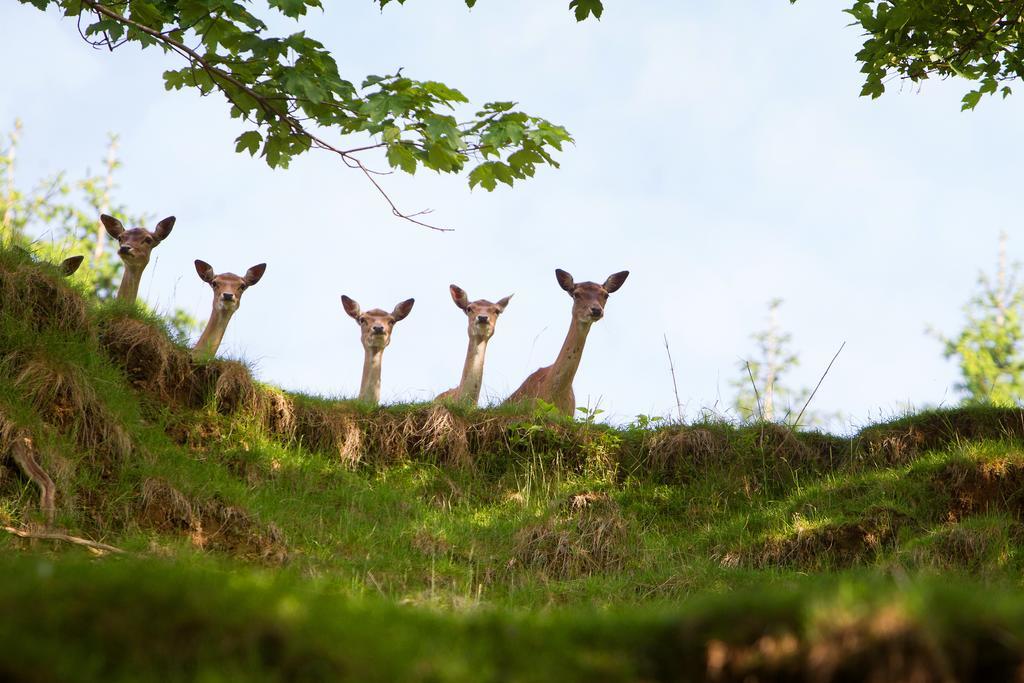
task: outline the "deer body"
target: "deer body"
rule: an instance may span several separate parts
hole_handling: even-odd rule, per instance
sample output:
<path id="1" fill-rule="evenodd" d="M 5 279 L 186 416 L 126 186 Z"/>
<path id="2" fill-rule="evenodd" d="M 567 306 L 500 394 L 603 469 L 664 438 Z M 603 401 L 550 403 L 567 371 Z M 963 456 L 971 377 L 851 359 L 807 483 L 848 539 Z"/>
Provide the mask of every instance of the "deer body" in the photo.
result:
<path id="1" fill-rule="evenodd" d="M 142 228 L 125 229 L 119 220 L 103 213 L 100 218 L 108 234 L 119 243 L 118 253 L 124 265 L 124 272 L 117 294 L 117 300 L 132 303 L 136 301 L 143 271 L 149 263 L 152 250 L 170 235 L 176 219 L 172 216 L 161 220 L 152 232 Z"/>
<path id="2" fill-rule="evenodd" d="M 248 288 L 258 283 L 265 272 L 266 264 L 260 264 L 249 269 L 244 276 L 238 276 L 232 273 L 215 274 L 211 266 L 203 261 L 195 260 L 195 266 L 200 278 L 211 286 L 214 291 L 213 308 L 206 327 L 192 352 L 194 357 L 200 358 L 215 356 L 231 318 L 238 309 L 242 293 Z"/>
<path id="3" fill-rule="evenodd" d="M 361 340 L 364 350 L 364 361 L 359 396 L 359 400 L 375 405 L 379 404 L 383 351 L 389 344 L 394 325 L 408 316 L 414 306 L 414 299 L 409 299 L 399 303 L 391 313 L 380 309 L 373 309 L 363 312 L 356 301 L 343 294 L 341 298 L 345 312 L 359 324 L 361 331 Z"/>
<path id="4" fill-rule="evenodd" d="M 562 414 L 572 416 L 576 407 L 572 384 L 580 363 L 584 347 L 592 324 L 603 317 L 608 295 L 621 287 L 629 273 L 625 271 L 613 274 L 602 284 L 590 282 L 575 283 L 567 271 L 556 270 L 556 277 L 561 287 L 573 297 L 574 303 L 571 324 L 558 356 L 553 364 L 539 369 L 530 375 L 517 390 L 506 399 L 505 404 L 541 400 L 554 405 Z"/>
<path id="5" fill-rule="evenodd" d="M 457 307 L 464 311 L 468 318 L 468 331 L 469 341 L 466 358 L 459 385 L 437 396 L 435 400 L 453 400 L 474 405 L 478 403 L 482 385 L 482 378 L 487 346 L 495 331 L 496 320 L 508 305 L 511 295 L 502 299 L 495 303 L 485 300 L 469 301 L 465 291 L 453 284 L 450 288 L 450 292 Z"/>

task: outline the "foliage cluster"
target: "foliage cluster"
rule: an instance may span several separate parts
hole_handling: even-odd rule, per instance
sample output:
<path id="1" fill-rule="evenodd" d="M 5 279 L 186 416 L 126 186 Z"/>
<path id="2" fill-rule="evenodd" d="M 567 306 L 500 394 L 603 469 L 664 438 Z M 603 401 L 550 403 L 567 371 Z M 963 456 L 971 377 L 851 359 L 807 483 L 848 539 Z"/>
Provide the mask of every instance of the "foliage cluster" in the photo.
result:
<path id="1" fill-rule="evenodd" d="M 1019 264 L 1008 264 L 1006 250 L 1007 239 L 1005 233 L 1001 236 L 997 271 L 994 277 L 983 272 L 979 275 L 977 292 L 964 307 L 966 321 L 962 329 L 952 338 L 933 332 L 943 344 L 946 358 L 956 358 L 962 378 L 957 388 L 962 392 L 967 403 L 1009 406 L 1019 405 L 1024 397 L 1024 284 L 1018 282 L 1020 270 Z"/>
<path id="2" fill-rule="evenodd" d="M 52 7 L 79 22 L 83 36 L 92 43 L 114 49 L 130 43 L 142 48 L 155 46 L 181 57 L 187 65 L 163 73 L 167 90 L 194 88 L 204 95 L 218 91 L 227 101 L 231 116 L 247 123 L 249 128 L 236 139 L 237 151 L 260 155 L 270 167 L 287 167 L 292 158 L 313 148 L 330 150 L 378 184 L 358 153 L 376 149 L 385 152 L 388 165 L 412 174 L 420 167 L 444 173 L 458 173 L 473 161 L 469 184 L 493 190 L 498 182 L 509 184 L 533 176 L 538 165 L 558 165 L 552 154 L 572 139 L 563 127 L 516 109 L 514 101 L 495 101 L 465 111 L 469 101 L 461 91 L 437 81 L 413 79 L 401 73 L 365 76 L 358 85 L 341 75 L 334 57 L 323 44 L 300 31 L 284 36 L 272 36 L 261 12 L 295 19 L 322 7 L 320 0 L 273 0 L 265 11 L 247 1 L 226 3 L 219 0 L 192 0 L 177 3 L 137 1 L 125 4 L 85 0 L 21 0 L 44 11 Z M 374 142 L 345 148 L 339 140 L 354 134 L 371 137 Z M 329 141 L 321 131 L 328 131 L 336 137 Z"/>
<path id="3" fill-rule="evenodd" d="M 884 94 L 886 81 L 894 76 L 917 82 L 933 77 L 945 78 L 956 76 L 973 82 L 977 85 L 963 97 L 963 109 L 973 109 L 985 94 L 1001 93 L 1004 98 L 1012 92 L 1009 82 L 1019 79 L 1024 73 L 1024 57 L 1018 48 L 1024 37 L 1024 2 L 1015 0 L 856 0 L 847 11 L 867 35 L 862 48 L 856 55 L 866 78 L 861 94 L 875 98 Z"/>

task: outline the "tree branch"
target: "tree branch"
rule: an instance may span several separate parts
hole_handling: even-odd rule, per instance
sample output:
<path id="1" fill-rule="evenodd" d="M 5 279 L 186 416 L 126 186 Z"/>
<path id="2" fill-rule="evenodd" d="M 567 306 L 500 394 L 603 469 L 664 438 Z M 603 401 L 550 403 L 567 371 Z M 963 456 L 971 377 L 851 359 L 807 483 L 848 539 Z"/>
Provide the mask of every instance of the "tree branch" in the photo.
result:
<path id="1" fill-rule="evenodd" d="M 453 229 L 434 226 L 414 218 L 431 211 L 426 210 L 408 214 L 401 211 L 383 188 L 372 176 L 373 171 L 351 153 L 380 146 L 343 150 L 336 147 L 307 130 L 293 115 L 276 107 L 271 100 L 225 71 L 216 67 L 196 51 L 179 41 L 162 32 L 135 21 L 94 0 L 82 0 L 82 4 L 99 14 L 148 35 L 168 49 L 187 59 L 193 66 L 197 65 L 208 74 L 216 87 L 239 111 L 243 111 L 219 81 L 233 86 L 254 100 L 268 118 L 284 122 L 294 134 L 310 141 L 311 145 L 338 155 L 349 168 L 359 169 L 388 204 L 396 217 L 439 232 L 449 232 Z M 247 121 L 259 125 L 246 116 Z"/>
<path id="2" fill-rule="evenodd" d="M 3 525 L 2 529 L 8 533 L 26 539 L 52 540 L 66 542 L 85 547 L 97 552 L 104 553 L 126 554 L 126 551 L 113 546 L 91 540 L 55 532 L 36 532 Z"/>

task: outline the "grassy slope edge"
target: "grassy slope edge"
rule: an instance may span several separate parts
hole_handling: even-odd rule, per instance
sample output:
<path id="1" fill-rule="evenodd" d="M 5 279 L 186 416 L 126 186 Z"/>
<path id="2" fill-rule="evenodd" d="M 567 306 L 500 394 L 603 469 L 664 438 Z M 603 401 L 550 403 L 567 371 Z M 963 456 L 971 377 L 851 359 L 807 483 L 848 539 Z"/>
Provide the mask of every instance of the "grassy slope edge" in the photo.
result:
<path id="1" fill-rule="evenodd" d="M 675 679 L 718 672 L 720 681 L 766 666 L 802 670 L 839 652 L 844 663 L 877 640 L 927 653 L 917 664 L 963 672 L 995 638 L 1008 668 L 1021 660 L 1019 607 L 1012 599 L 996 614 L 971 586 L 980 579 L 993 592 L 1019 586 L 1024 479 L 1024 412 L 983 408 L 929 412 L 866 428 L 851 438 L 791 431 L 776 425 L 636 425 L 625 430 L 522 412 L 422 405 L 381 408 L 295 395 L 255 383 L 244 365 L 228 361 L 195 364 L 156 320 L 132 308 L 92 306 L 51 269 L 18 252 L 0 251 L 0 421 L 31 438 L 58 490 L 56 526 L 130 550 L 132 557 L 85 562 L 79 549 L 4 535 L 3 603 L 5 643 L 22 643 L 3 658 L 12 675 L 36 670 L 38 680 L 65 679 L 62 667 L 79 667 L 82 679 L 112 677 L 146 666 L 171 667 L 179 655 L 199 672 L 233 669 L 249 678 L 305 678 L 300 662 L 369 679 L 463 680 L 497 678 L 494 662 L 505 662 L 527 680 L 558 670 L 580 677 Z M 24 529 L 39 527 L 38 493 L 8 458 L 0 461 L 0 523 Z M 968 624 L 980 635 L 960 652 L 943 640 Z M 72 635 L 78 644 L 49 659 L 44 645 Z M 845 625 L 858 628 L 847 653 L 832 639 Z M 949 618 L 966 594 L 980 615 Z M 573 605 L 541 617 L 519 614 L 520 609 Z M 694 657 L 684 661 L 659 650 L 667 644 Z M 384 657 L 392 668 L 364 668 Z M 832 619 L 821 610 L 844 603 Z"/>

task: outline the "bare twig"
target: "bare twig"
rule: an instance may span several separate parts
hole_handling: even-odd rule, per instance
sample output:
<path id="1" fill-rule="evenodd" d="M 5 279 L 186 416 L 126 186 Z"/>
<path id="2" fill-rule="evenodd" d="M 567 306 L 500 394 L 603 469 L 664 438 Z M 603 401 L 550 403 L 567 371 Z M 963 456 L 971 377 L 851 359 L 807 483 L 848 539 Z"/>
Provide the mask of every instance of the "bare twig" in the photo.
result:
<path id="1" fill-rule="evenodd" d="M 748 372 L 748 375 L 755 395 L 756 403 L 758 410 L 758 416 L 759 420 L 762 420 L 764 415 L 761 403 L 760 395 L 759 393 L 751 370 L 749 361 L 744 360 L 745 366 Z"/>
<path id="2" fill-rule="evenodd" d="M 677 413 L 681 423 L 683 419 L 683 413 L 677 385 L 676 375 L 667 337 L 667 333 L 663 334 L 666 351 L 668 358 L 676 403 Z"/>
<path id="3" fill-rule="evenodd" d="M 310 141 L 310 145 L 339 155 L 349 168 L 359 169 L 388 204 L 396 217 L 439 232 L 449 232 L 453 229 L 438 227 L 418 220 L 414 217 L 428 212 L 422 211 L 408 214 L 401 211 L 372 175 L 374 171 L 366 167 L 362 160 L 354 156 L 350 152 L 336 147 L 307 130 L 298 119 L 286 110 L 282 111 L 268 98 L 246 85 L 231 74 L 214 66 L 194 49 L 162 32 L 135 21 L 116 12 L 96 0 L 82 0 L 83 4 L 99 14 L 149 35 L 169 49 L 186 58 L 194 66 L 198 66 L 208 73 L 222 94 L 240 111 L 245 111 L 220 83 L 226 83 L 236 88 L 257 103 L 267 117 L 284 122 L 295 135 Z M 257 124 L 247 116 L 245 120 Z"/>
<path id="4" fill-rule="evenodd" d="M 20 529 L 13 527 L 5 526 L 1 528 L 7 532 L 18 537 L 28 539 L 50 540 L 66 542 L 85 547 L 98 552 L 106 552 L 120 554 L 125 554 L 126 551 L 113 546 L 98 542 L 57 532 L 36 532 L 25 529 Z"/>
<path id="5" fill-rule="evenodd" d="M 845 347 L 846 342 L 844 341 L 839 348 L 828 365 L 811 394 L 810 395 L 804 405 L 793 424 L 795 426 L 799 425 L 801 418 L 823 382 L 837 358 Z"/>

